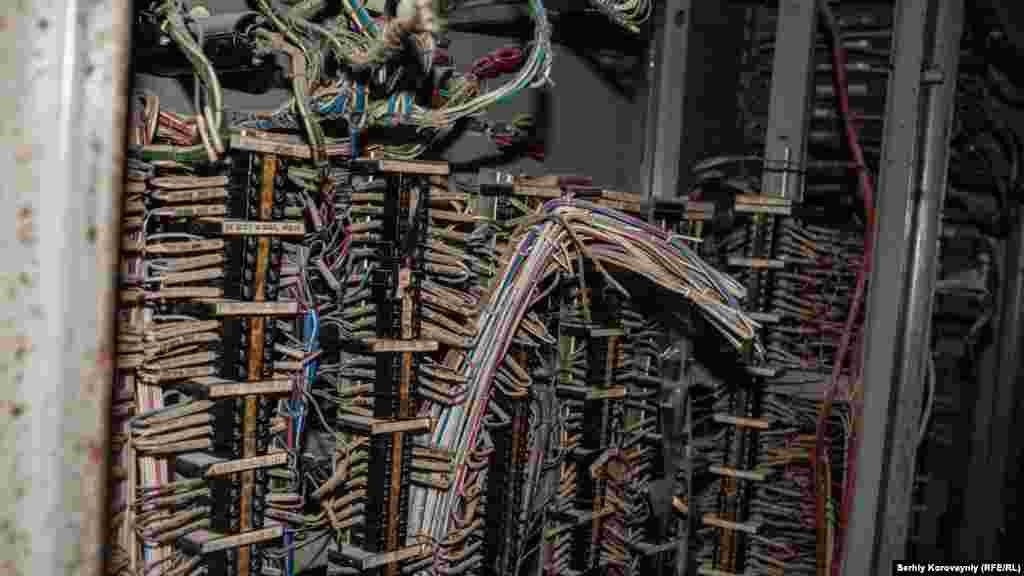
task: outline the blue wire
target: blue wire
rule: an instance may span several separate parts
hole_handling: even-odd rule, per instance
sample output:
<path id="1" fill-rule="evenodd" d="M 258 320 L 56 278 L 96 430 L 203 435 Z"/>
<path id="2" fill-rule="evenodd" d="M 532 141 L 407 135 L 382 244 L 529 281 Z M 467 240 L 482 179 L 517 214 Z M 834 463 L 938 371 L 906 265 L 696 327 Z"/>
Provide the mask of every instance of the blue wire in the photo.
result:
<path id="1" fill-rule="evenodd" d="M 292 534 L 290 530 L 285 530 L 285 547 L 290 551 L 286 559 L 286 574 L 289 576 L 293 576 L 293 571 L 294 551 L 292 548 Z"/>
<path id="2" fill-rule="evenodd" d="M 332 113 L 344 113 L 345 109 L 347 105 L 348 97 L 347 91 L 341 93 L 336 99 L 333 105 Z"/>
<path id="3" fill-rule="evenodd" d="M 305 352 L 307 356 L 319 348 L 318 338 L 319 332 L 319 318 L 315 310 L 309 310 L 305 318 L 304 325 Z M 305 403 L 304 396 L 298 400 L 289 400 L 288 405 L 288 410 L 293 420 L 295 449 L 297 453 L 304 426 Z M 304 360 L 305 381 L 303 387 L 311 385 L 316 373 L 318 365 L 318 360 Z M 286 531 L 285 546 L 289 550 L 286 562 L 288 576 L 292 576 L 294 568 L 294 549 L 291 548 L 292 538 L 290 531 Z"/>

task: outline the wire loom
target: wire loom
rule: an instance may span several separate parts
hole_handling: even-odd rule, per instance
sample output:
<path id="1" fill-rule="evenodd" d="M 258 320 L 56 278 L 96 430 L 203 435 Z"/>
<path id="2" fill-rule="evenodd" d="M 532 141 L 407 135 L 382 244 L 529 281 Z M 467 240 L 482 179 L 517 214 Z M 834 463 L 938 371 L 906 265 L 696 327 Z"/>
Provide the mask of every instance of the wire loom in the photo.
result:
<path id="1" fill-rule="evenodd" d="M 464 459 L 477 445 L 482 421 L 498 367 L 508 350 L 509 343 L 536 291 L 545 278 L 562 268 L 571 273 L 573 260 L 588 255 L 599 265 L 604 262 L 617 268 L 634 270 L 655 283 L 693 302 L 738 350 L 754 339 L 757 325 L 735 306 L 745 296 L 742 286 L 707 265 L 680 242 L 661 230 L 622 214 L 582 201 L 552 201 L 546 205 L 537 225 L 523 227 L 513 238 L 514 250 L 478 323 L 481 332 L 462 372 L 469 384 L 468 403 L 446 409 L 435 409 L 434 414 L 442 424 L 434 434 L 433 443 L 458 455 L 454 490 L 445 498 L 420 490 L 415 490 L 413 529 L 425 531 L 438 541 L 444 537 L 459 506 L 458 499 L 465 486 L 472 482 L 472 473 Z M 759 343 L 755 343 L 757 353 L 763 353 Z M 618 283 L 605 271 L 612 285 Z"/>

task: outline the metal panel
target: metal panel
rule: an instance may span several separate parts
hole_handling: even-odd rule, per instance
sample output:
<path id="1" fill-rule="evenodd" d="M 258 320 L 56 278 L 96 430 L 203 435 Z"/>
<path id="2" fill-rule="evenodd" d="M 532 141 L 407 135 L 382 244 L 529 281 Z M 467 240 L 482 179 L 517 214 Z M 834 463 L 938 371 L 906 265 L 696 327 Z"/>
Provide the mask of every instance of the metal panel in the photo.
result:
<path id="1" fill-rule="evenodd" d="M 661 26 L 657 28 L 656 35 L 649 61 L 649 83 L 648 106 L 645 122 L 645 141 L 643 161 L 643 192 L 645 201 L 663 198 L 672 198 L 678 195 L 680 167 L 679 163 L 684 121 L 684 104 L 687 69 L 688 36 L 692 21 L 691 0 L 667 0 L 664 4 Z"/>
<path id="2" fill-rule="evenodd" d="M 799 202 L 803 194 L 803 167 L 805 163 L 812 101 L 815 87 L 813 81 L 815 63 L 814 52 L 816 41 L 816 0 L 780 0 L 779 5 L 772 78 L 768 129 L 766 135 L 764 155 L 766 168 L 762 182 L 762 191 L 767 194 L 780 195 Z"/>
<path id="3" fill-rule="evenodd" d="M 0 49 L 9 56 L 0 63 L 0 75 L 8 85 L 0 94 L 0 160 L 0 204 L 7 207 L 0 246 L 0 341 L 0 470 L 0 573 L 14 575 L 101 574 L 105 555 L 106 483 L 108 456 L 107 419 L 112 378 L 115 277 L 119 236 L 117 227 L 123 163 L 130 5 L 127 0 L 6 2 L 0 13 Z"/>
<path id="4" fill-rule="evenodd" d="M 931 316 L 940 209 L 945 195 L 949 140 L 955 96 L 959 44 L 964 8 L 963 0 L 930 2 L 926 0 L 898 1 L 894 42 L 895 68 L 890 80 L 885 141 L 878 202 L 878 222 L 869 303 L 864 370 L 865 400 L 856 481 L 856 501 L 849 524 L 844 575 L 887 574 L 893 560 L 905 559 L 912 493 Z M 926 42 L 927 31 L 934 30 L 934 42 Z M 935 27 L 930 29 L 929 16 L 934 17 Z M 931 63 L 927 75 L 922 64 Z"/>

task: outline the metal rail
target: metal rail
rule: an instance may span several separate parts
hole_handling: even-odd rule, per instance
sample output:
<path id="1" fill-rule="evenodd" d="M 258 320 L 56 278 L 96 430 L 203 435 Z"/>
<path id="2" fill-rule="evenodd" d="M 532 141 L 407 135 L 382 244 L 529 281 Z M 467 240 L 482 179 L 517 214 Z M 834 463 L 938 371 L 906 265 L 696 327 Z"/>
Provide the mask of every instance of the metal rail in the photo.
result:
<path id="1" fill-rule="evenodd" d="M 802 201 L 803 193 L 803 169 L 805 165 L 811 108 L 815 87 L 813 80 L 815 64 L 814 55 L 816 40 L 816 0 L 780 0 L 773 66 L 769 119 L 764 151 L 765 169 L 762 184 L 763 193 L 782 196 L 796 202 Z"/>
<path id="2" fill-rule="evenodd" d="M 884 148 L 879 184 L 877 233 L 869 296 L 864 361 L 864 404 L 856 473 L 856 497 L 848 528 L 843 573 L 849 576 L 888 573 L 892 561 L 904 559 L 910 522 L 910 498 L 913 485 L 929 335 L 940 210 L 945 194 L 949 141 L 954 105 L 960 37 L 964 12 L 963 0 L 904 0 L 896 3 L 894 48 L 895 66 L 889 85 Z"/>
<path id="3" fill-rule="evenodd" d="M 661 24 L 656 30 L 648 65 L 649 82 L 648 105 L 645 121 L 645 140 L 642 177 L 644 201 L 648 203 L 648 210 L 652 210 L 654 200 L 678 196 L 680 172 L 680 153 L 684 124 L 684 100 L 687 75 L 688 37 L 692 19 L 691 0 L 667 0 L 664 5 Z"/>

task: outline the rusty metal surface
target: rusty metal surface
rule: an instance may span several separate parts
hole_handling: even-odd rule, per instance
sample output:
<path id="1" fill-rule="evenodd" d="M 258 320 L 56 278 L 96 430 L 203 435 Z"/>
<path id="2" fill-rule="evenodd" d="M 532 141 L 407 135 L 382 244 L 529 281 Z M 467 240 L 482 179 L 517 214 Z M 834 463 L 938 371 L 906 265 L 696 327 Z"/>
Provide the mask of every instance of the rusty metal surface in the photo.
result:
<path id="1" fill-rule="evenodd" d="M 0 76 L 5 84 L 0 92 L 0 202 L 4 207 L 0 229 L 0 575 L 100 575 L 104 555 L 108 448 L 107 420 L 113 360 L 114 292 L 118 237 L 116 225 L 122 177 L 127 76 L 129 0 L 11 0 L 0 3 Z"/>

